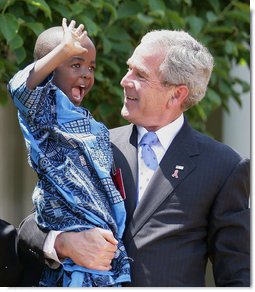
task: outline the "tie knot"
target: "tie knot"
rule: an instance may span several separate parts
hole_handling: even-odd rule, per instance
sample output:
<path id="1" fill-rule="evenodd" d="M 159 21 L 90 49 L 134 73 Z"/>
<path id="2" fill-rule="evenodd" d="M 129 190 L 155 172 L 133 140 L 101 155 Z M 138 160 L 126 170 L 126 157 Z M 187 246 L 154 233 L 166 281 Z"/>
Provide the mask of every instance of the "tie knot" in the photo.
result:
<path id="1" fill-rule="evenodd" d="M 151 146 L 157 144 L 159 140 L 155 132 L 147 132 L 143 137 L 140 142 L 140 145 L 147 145 Z"/>

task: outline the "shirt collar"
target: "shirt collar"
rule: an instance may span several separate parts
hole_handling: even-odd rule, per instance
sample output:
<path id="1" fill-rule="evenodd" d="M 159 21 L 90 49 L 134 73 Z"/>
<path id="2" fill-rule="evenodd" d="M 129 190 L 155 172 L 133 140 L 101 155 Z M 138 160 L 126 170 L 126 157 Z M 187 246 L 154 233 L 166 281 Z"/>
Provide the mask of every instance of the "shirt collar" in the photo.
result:
<path id="1" fill-rule="evenodd" d="M 178 118 L 169 124 L 163 127 L 156 131 L 156 133 L 161 144 L 165 151 L 169 146 L 181 128 L 183 124 L 184 120 L 184 117 L 182 113 Z M 137 125 L 138 137 L 138 145 L 144 134 L 148 132 L 144 127 L 138 126 Z"/>

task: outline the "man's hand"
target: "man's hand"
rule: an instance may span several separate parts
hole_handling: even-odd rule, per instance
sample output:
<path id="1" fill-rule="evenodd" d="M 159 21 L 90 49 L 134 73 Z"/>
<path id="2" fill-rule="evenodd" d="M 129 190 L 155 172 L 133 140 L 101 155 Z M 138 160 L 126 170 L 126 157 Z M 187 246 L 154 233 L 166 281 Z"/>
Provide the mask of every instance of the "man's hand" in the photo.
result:
<path id="1" fill-rule="evenodd" d="M 94 228 L 89 230 L 81 232 L 64 232 L 59 234 L 56 239 L 55 244 L 55 248 L 59 258 L 70 258 L 78 265 L 83 266 L 90 269 L 99 270 L 111 270 L 111 262 L 114 257 L 114 254 L 117 249 L 118 241 L 114 237 L 111 231 L 98 228 Z"/>

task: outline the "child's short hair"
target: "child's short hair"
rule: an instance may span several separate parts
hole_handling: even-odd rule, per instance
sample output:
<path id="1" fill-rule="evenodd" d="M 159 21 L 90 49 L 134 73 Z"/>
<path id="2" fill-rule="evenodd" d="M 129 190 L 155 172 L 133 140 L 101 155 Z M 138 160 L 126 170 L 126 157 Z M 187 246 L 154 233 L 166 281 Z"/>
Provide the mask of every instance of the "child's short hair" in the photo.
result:
<path id="1" fill-rule="evenodd" d="M 35 61 L 42 58 L 55 48 L 58 44 L 59 45 L 62 40 L 63 36 L 63 28 L 60 26 L 56 26 L 48 29 L 42 32 L 38 37 L 35 44 L 34 51 L 34 59 Z"/>

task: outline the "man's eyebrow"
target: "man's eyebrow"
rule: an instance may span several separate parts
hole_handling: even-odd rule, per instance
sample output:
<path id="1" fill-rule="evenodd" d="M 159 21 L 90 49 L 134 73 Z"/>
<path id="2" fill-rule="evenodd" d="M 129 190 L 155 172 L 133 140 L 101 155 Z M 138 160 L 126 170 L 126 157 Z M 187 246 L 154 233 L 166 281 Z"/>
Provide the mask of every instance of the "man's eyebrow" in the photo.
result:
<path id="1" fill-rule="evenodd" d="M 127 64 L 128 65 L 132 67 L 136 69 L 135 70 L 144 75 L 146 76 L 144 77 L 149 77 L 149 74 L 148 69 L 147 71 L 144 67 L 137 65 L 133 66 L 135 65 L 132 65 L 132 61 L 130 59 L 126 62 Z"/>

